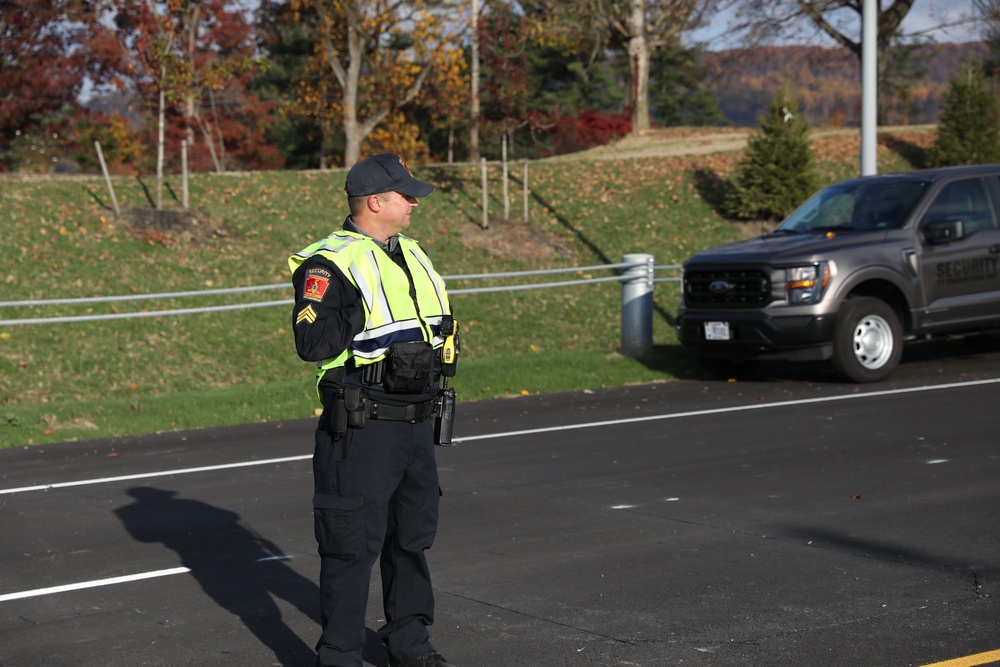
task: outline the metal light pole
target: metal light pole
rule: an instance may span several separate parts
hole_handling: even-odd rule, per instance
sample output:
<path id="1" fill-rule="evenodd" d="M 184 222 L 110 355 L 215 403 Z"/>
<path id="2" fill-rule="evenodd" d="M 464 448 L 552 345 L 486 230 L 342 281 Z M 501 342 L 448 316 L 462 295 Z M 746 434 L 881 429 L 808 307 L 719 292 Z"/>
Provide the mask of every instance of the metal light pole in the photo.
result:
<path id="1" fill-rule="evenodd" d="M 862 76 L 861 127 L 861 155 L 860 164 L 862 176 L 875 175 L 877 171 L 877 46 L 878 24 L 878 0 L 862 0 L 862 56 L 861 60 Z"/>

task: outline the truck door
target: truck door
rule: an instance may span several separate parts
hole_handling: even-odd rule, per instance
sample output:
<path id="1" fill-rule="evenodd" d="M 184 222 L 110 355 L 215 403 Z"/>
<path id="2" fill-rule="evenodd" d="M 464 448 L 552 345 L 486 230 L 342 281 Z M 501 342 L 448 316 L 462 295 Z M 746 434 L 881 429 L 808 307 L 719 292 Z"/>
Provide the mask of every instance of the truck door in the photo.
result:
<path id="1" fill-rule="evenodd" d="M 951 240 L 934 242 L 922 241 L 921 275 L 925 297 L 924 320 L 931 330 L 953 329 L 958 325 L 976 325 L 991 320 L 1000 320 L 1000 234 L 995 213 L 984 180 L 977 178 L 950 183 L 942 188 L 921 221 L 918 231 L 922 240 L 927 223 L 949 221 L 961 221 L 961 233 Z"/>

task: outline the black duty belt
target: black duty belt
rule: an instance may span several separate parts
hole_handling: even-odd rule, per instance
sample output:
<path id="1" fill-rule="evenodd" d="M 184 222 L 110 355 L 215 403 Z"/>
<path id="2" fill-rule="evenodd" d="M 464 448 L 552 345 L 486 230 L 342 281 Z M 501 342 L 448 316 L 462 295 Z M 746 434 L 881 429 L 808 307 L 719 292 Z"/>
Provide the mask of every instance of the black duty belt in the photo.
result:
<path id="1" fill-rule="evenodd" d="M 422 403 L 410 404 L 402 406 L 397 406 L 374 402 L 369 399 L 367 403 L 366 416 L 371 419 L 381 420 L 402 421 L 413 423 L 423 422 L 434 416 L 436 400 L 432 400 Z"/>

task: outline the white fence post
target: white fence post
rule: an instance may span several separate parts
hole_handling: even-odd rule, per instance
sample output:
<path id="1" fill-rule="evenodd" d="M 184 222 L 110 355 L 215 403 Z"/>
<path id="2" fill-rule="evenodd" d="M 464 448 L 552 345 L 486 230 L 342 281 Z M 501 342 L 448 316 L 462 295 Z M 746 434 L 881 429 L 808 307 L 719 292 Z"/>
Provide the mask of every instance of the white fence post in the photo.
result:
<path id="1" fill-rule="evenodd" d="M 654 257 L 649 254 L 625 254 L 622 263 L 632 265 L 625 272 L 622 278 L 621 341 L 621 353 L 627 356 L 636 357 L 649 353 L 652 349 Z"/>
<path id="2" fill-rule="evenodd" d="M 116 197 L 115 192 L 105 159 L 99 142 L 95 140 L 94 144 L 108 189 L 113 206 L 116 215 L 120 216 L 121 212 Z"/>
<path id="3" fill-rule="evenodd" d="M 503 211 L 503 216 L 504 222 L 509 222 L 510 218 L 509 184 L 508 175 L 507 140 L 507 135 L 505 132 L 502 139 L 502 193 L 504 205 Z"/>
<path id="4" fill-rule="evenodd" d="M 523 164 L 523 221 L 526 225 L 529 221 L 529 172 L 528 161 L 524 159 Z"/>
<path id="5" fill-rule="evenodd" d="M 182 206 L 184 210 L 189 210 L 189 184 L 188 161 L 188 140 L 184 139 L 181 143 L 182 171 Z"/>
<path id="6" fill-rule="evenodd" d="M 481 178 L 482 200 L 482 215 L 481 226 L 484 230 L 488 228 L 489 224 L 488 191 L 487 162 L 485 157 L 481 159 Z"/>

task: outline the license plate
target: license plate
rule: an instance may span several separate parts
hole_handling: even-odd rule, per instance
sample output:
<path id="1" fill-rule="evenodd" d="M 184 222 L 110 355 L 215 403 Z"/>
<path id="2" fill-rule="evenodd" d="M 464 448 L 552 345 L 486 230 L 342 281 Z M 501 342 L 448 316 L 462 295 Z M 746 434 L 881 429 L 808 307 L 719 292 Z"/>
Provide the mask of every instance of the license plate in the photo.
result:
<path id="1" fill-rule="evenodd" d="M 723 340 L 727 341 L 731 339 L 729 322 L 712 321 L 704 322 L 705 338 L 707 340 Z"/>

